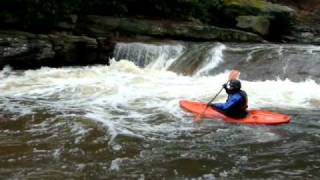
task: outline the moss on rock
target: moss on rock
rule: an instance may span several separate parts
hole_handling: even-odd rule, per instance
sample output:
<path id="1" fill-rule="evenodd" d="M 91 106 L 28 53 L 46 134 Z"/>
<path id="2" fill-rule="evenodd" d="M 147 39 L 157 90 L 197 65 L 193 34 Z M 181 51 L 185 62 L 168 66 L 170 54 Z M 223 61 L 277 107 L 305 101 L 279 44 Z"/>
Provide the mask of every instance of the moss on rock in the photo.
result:
<path id="1" fill-rule="evenodd" d="M 262 35 L 267 35 L 269 32 L 270 22 L 270 18 L 267 16 L 238 16 L 237 19 L 237 27 L 255 32 L 256 32 Z"/>
<path id="2" fill-rule="evenodd" d="M 224 0 L 224 15 L 230 26 L 233 27 L 244 28 L 253 32 L 257 32 L 260 34 L 271 37 L 274 36 L 280 36 L 286 33 L 290 30 L 292 24 L 295 18 L 295 11 L 289 7 L 264 1 L 265 0 Z"/>

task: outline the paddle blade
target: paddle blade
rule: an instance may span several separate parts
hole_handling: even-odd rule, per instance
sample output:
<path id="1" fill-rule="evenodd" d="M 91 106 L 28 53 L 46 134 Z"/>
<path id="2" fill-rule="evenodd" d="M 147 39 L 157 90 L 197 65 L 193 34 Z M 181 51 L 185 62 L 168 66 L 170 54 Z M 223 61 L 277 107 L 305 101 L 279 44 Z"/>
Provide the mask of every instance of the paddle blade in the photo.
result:
<path id="1" fill-rule="evenodd" d="M 239 78 L 240 74 L 240 72 L 236 70 L 232 70 L 229 75 L 228 81 L 229 80 L 230 81 L 231 80 L 235 80 Z"/>

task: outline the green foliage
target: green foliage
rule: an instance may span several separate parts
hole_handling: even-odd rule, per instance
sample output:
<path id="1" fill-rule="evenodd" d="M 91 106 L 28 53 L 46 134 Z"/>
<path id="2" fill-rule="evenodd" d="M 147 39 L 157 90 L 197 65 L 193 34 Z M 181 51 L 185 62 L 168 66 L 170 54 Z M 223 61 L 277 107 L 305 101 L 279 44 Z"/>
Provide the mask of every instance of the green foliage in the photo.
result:
<path id="1" fill-rule="evenodd" d="M 263 8 L 263 6 L 264 6 L 266 2 L 262 0 L 224 0 L 224 3 L 228 5 L 248 6 L 252 6 L 259 9 Z"/>
<path id="2" fill-rule="evenodd" d="M 123 16 L 139 16 L 156 18 L 165 19 L 169 18 L 183 20 L 193 18 L 201 19 L 210 22 L 205 18 L 209 18 L 211 14 L 218 10 L 222 8 L 222 0 L 160 0 L 162 1 L 156 0 L 110 0 L 106 1 L 100 0 L 95 0 L 88 2 L 84 2 L 82 10 L 85 14 L 98 14 L 102 15 Z"/>
<path id="3" fill-rule="evenodd" d="M 84 14 L 91 14 L 106 15 L 119 16 L 124 15 L 128 13 L 128 2 L 131 0 L 89 0 L 91 1 L 85 0 L 77 0 L 79 5 L 79 12 L 77 13 Z"/>
<path id="4" fill-rule="evenodd" d="M 30 29 L 36 31 L 48 30 L 56 23 L 67 15 L 74 11 L 76 6 L 74 6 L 77 0 L 65 0 L 61 1 L 51 0 L 2 0 L 0 8 L 0 12 L 6 12 L 0 15 L 3 18 L 0 23 L 13 23 L 7 20 L 10 17 L 15 20 L 14 25 L 26 29 Z"/>
<path id="5" fill-rule="evenodd" d="M 0 24 L 14 24 L 14 25 L 35 31 L 43 31 L 51 29 L 54 25 L 65 17 L 71 14 L 85 15 L 89 14 L 115 16 L 122 17 L 146 17 L 160 19 L 186 20 L 197 19 L 207 23 L 214 23 L 220 21 L 217 17 L 222 7 L 223 0 L 1 0 L 0 5 Z"/>

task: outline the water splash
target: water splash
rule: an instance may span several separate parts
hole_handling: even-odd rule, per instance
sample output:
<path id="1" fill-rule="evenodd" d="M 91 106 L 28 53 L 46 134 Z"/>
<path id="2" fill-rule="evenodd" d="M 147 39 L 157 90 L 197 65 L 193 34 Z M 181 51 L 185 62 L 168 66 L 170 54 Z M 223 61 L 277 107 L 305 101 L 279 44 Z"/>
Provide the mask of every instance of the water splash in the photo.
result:
<path id="1" fill-rule="evenodd" d="M 117 43 L 115 48 L 114 55 L 115 59 L 117 60 L 124 59 L 128 59 L 136 64 L 137 66 L 142 67 L 147 67 L 153 69 L 165 69 L 169 68 L 172 63 L 182 54 L 185 48 L 184 46 L 180 44 L 172 45 L 156 45 L 152 44 L 134 43 Z"/>
<path id="2" fill-rule="evenodd" d="M 223 52 L 226 48 L 227 47 L 223 44 L 219 43 L 213 48 L 209 51 L 208 56 L 201 64 L 198 68 L 195 73 L 196 76 L 207 75 L 210 73 L 208 72 L 212 70 L 215 68 L 221 63 L 223 62 Z"/>

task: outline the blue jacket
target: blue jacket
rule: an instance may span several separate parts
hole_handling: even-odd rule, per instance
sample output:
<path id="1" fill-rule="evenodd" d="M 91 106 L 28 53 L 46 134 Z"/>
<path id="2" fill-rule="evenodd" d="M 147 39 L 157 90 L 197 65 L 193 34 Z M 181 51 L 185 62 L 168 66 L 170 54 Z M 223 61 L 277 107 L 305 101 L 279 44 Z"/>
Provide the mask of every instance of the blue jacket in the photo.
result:
<path id="1" fill-rule="evenodd" d="M 227 101 L 224 103 L 217 103 L 211 104 L 212 107 L 217 110 L 222 112 L 226 115 L 235 118 L 242 118 L 246 116 L 247 114 L 247 110 L 246 112 L 247 106 L 247 96 L 245 92 L 244 91 L 240 91 L 232 94 L 229 94 L 228 97 Z"/>

